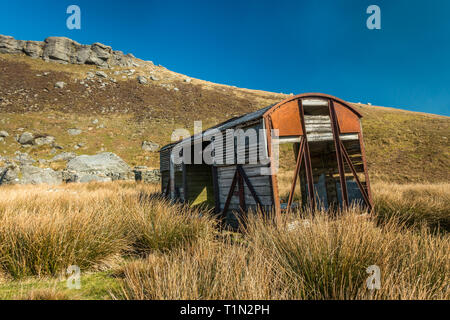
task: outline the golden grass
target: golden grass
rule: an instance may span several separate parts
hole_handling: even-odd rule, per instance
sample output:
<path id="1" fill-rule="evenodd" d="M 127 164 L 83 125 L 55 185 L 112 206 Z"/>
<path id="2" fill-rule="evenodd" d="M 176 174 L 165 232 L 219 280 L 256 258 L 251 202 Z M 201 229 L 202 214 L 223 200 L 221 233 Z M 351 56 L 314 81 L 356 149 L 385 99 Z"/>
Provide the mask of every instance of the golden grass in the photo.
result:
<path id="1" fill-rule="evenodd" d="M 380 219 L 387 220 L 393 217 L 410 225 L 416 224 L 425 224 L 434 230 L 439 229 L 446 231 L 450 231 L 450 183 L 432 184 L 427 183 L 423 184 L 407 184 L 405 185 L 379 182 L 372 185 L 374 197 L 375 210 Z"/>
<path id="2" fill-rule="evenodd" d="M 216 228 L 216 223 L 207 212 L 167 202 L 157 196 L 158 186 L 122 182 L 63 185 L 58 187 L 42 186 L 10 186 L 1 188 L 0 209 L 0 271 L 3 285 L 14 289 L 15 279 L 38 277 L 56 279 L 69 265 L 76 264 L 94 276 L 99 269 L 112 271 L 116 285 L 108 287 L 110 297 L 117 299 L 449 299 L 450 240 L 447 229 L 443 228 L 443 221 L 448 221 L 448 185 L 402 185 L 374 184 L 375 212 L 369 215 L 355 207 L 337 216 L 322 212 L 299 212 L 284 216 L 277 226 L 270 220 L 250 215 L 243 233 L 229 234 Z M 65 295 L 56 288 L 31 288 L 12 296 L 21 299 L 64 299 Z M 381 269 L 381 288 L 372 292 L 366 288 L 367 268 L 375 264 Z M 413 219 L 408 212 L 415 208 Z M 104 296 L 105 292 L 101 291 L 96 296 Z M 104 277 L 97 281 L 108 281 Z"/>
<path id="3" fill-rule="evenodd" d="M 123 288 L 114 294 L 114 298 L 135 299 L 449 299 L 450 295 L 448 288 L 449 262 L 448 252 L 450 243 L 448 236 L 434 235 L 425 228 L 418 232 L 401 227 L 393 220 L 381 226 L 371 216 L 361 216 L 360 212 L 354 210 L 345 213 L 337 220 L 323 213 L 305 219 L 297 215 L 285 216 L 281 227 L 260 219 L 250 219 L 244 242 L 240 244 L 224 242 L 201 242 L 195 246 L 162 254 L 150 255 L 147 259 L 130 262 L 123 267 Z M 381 268 L 381 289 L 373 292 L 366 288 L 367 268 L 375 264 Z"/>
<path id="4" fill-rule="evenodd" d="M 207 231 L 212 221 L 206 217 L 194 217 L 194 212 L 183 210 L 178 206 L 171 206 L 165 200 L 157 199 L 148 202 L 148 197 L 156 191 L 154 186 L 137 185 L 128 183 L 116 184 L 94 184 L 72 185 L 61 187 L 40 186 L 36 187 L 10 187 L 2 188 L 2 197 L 0 201 L 0 267 L 15 278 L 31 275 L 56 275 L 62 272 L 70 265 L 77 265 L 84 270 L 100 265 L 126 253 L 132 253 L 136 251 L 161 250 L 183 245 L 185 241 L 191 243 L 198 237 L 212 235 Z"/>
<path id="5" fill-rule="evenodd" d="M 70 300 L 68 296 L 64 293 L 54 288 L 46 288 L 44 289 L 35 289 L 25 293 L 16 297 L 16 300 Z"/>

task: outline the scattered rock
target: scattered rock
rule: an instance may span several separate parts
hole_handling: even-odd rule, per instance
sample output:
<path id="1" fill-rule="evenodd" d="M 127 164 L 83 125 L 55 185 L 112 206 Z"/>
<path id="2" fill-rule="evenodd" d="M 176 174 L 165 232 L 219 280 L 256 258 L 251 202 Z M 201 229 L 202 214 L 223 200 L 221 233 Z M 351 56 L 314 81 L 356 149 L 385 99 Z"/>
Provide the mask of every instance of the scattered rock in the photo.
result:
<path id="1" fill-rule="evenodd" d="M 28 165 L 32 164 L 36 162 L 32 157 L 30 157 L 28 153 L 23 153 L 19 151 L 16 151 L 15 154 L 16 155 L 14 159 L 19 162 L 20 165 Z"/>
<path id="2" fill-rule="evenodd" d="M 34 139 L 33 144 L 40 146 L 41 145 L 53 145 L 55 142 L 55 137 L 51 136 L 42 136 L 44 137 L 39 137 Z"/>
<path id="3" fill-rule="evenodd" d="M 96 74 L 98 76 L 104 78 L 108 78 L 108 76 L 105 72 L 101 71 L 97 71 Z"/>
<path id="4" fill-rule="evenodd" d="M 80 129 L 74 128 L 69 129 L 67 130 L 68 134 L 73 135 L 78 135 L 82 133 L 82 130 Z"/>
<path id="5" fill-rule="evenodd" d="M 94 119 L 92 122 L 92 124 L 96 124 L 100 121 L 98 119 Z"/>
<path id="6" fill-rule="evenodd" d="M 137 78 L 139 83 L 142 84 L 147 84 L 147 78 L 146 78 L 143 76 L 138 76 L 138 78 Z"/>
<path id="7" fill-rule="evenodd" d="M 187 83 L 191 83 L 192 80 L 189 78 L 185 78 L 184 81 L 185 82 Z"/>
<path id="8" fill-rule="evenodd" d="M 65 84 L 65 82 L 59 81 L 60 82 L 56 82 L 54 86 L 56 88 L 60 88 L 60 89 L 64 88 Z"/>
<path id="9" fill-rule="evenodd" d="M 21 134 L 18 140 L 18 142 L 22 145 L 29 145 L 33 144 L 34 139 L 34 135 L 32 133 L 28 132 L 25 132 Z"/>
<path id="10" fill-rule="evenodd" d="M 158 151 L 160 147 L 159 144 L 149 141 L 143 141 L 142 144 L 142 150 L 151 152 L 155 152 Z"/>
<path id="11" fill-rule="evenodd" d="M 5 138 L 9 136 L 8 132 L 4 131 L 0 131 L 0 137 Z"/>

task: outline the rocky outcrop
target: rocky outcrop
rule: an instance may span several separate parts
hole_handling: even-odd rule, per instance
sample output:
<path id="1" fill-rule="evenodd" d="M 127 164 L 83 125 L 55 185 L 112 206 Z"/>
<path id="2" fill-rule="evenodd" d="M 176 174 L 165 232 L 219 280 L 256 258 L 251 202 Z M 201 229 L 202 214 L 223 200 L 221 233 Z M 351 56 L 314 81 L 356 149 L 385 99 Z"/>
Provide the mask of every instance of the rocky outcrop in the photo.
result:
<path id="1" fill-rule="evenodd" d="M 136 65 L 135 58 L 130 54 L 125 55 L 120 51 L 115 51 L 110 47 L 100 43 L 95 43 L 91 45 L 82 45 L 71 39 L 63 37 L 48 37 L 44 42 L 36 41 L 30 41 L 16 40 L 10 36 L 0 35 L 0 53 L 7 53 L 12 54 L 23 53 L 34 58 L 41 58 L 46 61 L 52 61 L 65 64 L 69 63 L 74 64 L 85 64 L 94 65 L 102 67 L 110 67 L 114 66 L 129 67 Z"/>
<path id="2" fill-rule="evenodd" d="M 134 174 L 130 167 L 121 158 L 114 154 L 109 152 L 106 152 L 91 156 L 87 155 L 81 155 L 69 161 L 67 165 L 67 175 L 68 179 L 65 181 L 72 182 L 104 181 L 125 180 L 134 180 Z"/>
<path id="3" fill-rule="evenodd" d="M 41 168 L 27 165 L 21 168 L 21 184 L 47 184 L 56 185 L 62 183 L 62 173 L 55 171 L 50 168 Z"/>
<path id="4" fill-rule="evenodd" d="M 19 136 L 17 136 L 17 142 L 18 142 L 22 145 L 35 145 L 39 146 L 44 145 L 52 145 L 52 147 L 55 143 L 55 137 L 48 135 L 36 135 L 32 133 L 28 132 L 24 132 Z"/>

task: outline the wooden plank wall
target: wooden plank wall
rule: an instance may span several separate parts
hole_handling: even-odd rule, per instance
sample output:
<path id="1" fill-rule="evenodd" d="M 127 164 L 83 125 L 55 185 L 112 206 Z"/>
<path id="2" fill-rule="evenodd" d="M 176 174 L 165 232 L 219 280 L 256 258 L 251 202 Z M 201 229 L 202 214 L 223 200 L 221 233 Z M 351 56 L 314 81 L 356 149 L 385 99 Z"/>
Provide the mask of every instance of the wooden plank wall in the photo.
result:
<path id="1" fill-rule="evenodd" d="M 273 203 L 271 184 L 271 177 L 268 175 L 261 175 L 261 168 L 266 168 L 268 165 L 242 165 L 242 167 L 249 179 L 261 201 L 265 210 L 271 210 Z M 235 164 L 230 166 L 221 166 L 217 167 L 218 177 L 218 182 L 220 206 L 220 210 L 223 211 L 225 204 L 237 166 Z M 240 212 L 238 186 L 236 185 L 233 196 L 230 203 L 229 209 L 226 213 L 227 222 L 233 225 L 237 222 L 233 212 Z M 252 196 L 248 186 L 244 183 L 245 202 L 248 210 L 257 211 L 257 204 Z"/>

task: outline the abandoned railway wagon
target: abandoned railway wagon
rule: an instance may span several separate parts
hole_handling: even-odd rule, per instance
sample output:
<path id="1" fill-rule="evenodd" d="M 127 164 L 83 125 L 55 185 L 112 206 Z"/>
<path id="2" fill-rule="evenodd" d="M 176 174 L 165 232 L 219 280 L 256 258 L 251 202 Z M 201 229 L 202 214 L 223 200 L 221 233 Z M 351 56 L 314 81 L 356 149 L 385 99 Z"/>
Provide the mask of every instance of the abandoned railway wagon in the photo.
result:
<path id="1" fill-rule="evenodd" d="M 356 203 L 371 208 L 372 201 L 361 126 L 361 114 L 346 102 L 330 95 L 315 93 L 309 93 L 290 97 L 276 104 L 230 120 L 163 147 L 160 152 L 160 167 L 162 178 L 162 192 L 171 199 L 194 204 L 206 203 L 212 206 L 231 224 L 235 223 L 237 217 L 249 210 L 271 210 L 278 214 L 296 207 L 305 207 L 342 208 Z"/>

